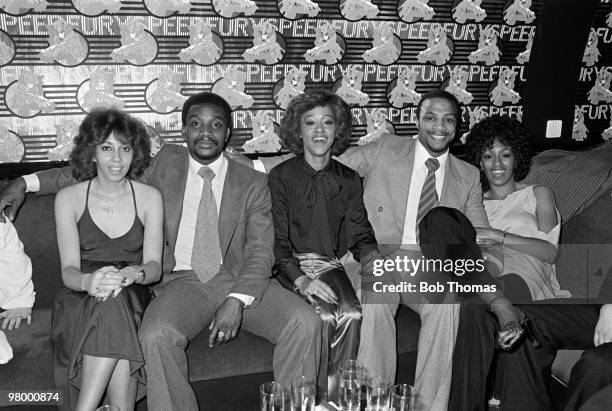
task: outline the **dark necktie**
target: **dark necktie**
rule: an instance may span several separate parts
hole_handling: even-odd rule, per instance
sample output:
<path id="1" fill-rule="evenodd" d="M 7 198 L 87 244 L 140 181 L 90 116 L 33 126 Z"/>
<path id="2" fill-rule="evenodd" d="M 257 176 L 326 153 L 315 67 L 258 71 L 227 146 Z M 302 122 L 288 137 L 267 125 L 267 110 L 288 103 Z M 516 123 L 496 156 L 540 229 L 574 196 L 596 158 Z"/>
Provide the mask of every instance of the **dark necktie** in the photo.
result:
<path id="1" fill-rule="evenodd" d="M 416 238 L 419 243 L 419 224 L 423 217 L 433 208 L 437 206 L 439 201 L 436 186 L 435 172 L 439 167 L 440 165 L 438 160 L 434 158 L 429 158 L 424 162 L 428 170 L 422 189 L 417 213 L 416 226 Z"/>
<path id="2" fill-rule="evenodd" d="M 203 179 L 202 193 L 198 209 L 196 226 L 193 245 L 191 262 L 193 270 L 200 280 L 205 283 L 215 276 L 219 270 L 221 259 L 220 243 L 218 229 L 218 215 L 216 203 L 212 190 L 211 182 L 215 174 L 209 167 L 204 166 L 197 172 Z"/>

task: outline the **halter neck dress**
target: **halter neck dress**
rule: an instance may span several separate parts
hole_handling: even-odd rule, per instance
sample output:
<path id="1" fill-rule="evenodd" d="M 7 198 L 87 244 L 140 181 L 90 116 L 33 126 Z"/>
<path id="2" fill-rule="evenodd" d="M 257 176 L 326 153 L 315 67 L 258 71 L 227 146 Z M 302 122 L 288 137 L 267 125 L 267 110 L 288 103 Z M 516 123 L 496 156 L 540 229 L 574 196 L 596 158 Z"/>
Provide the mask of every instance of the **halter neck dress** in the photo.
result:
<path id="1" fill-rule="evenodd" d="M 129 360 L 131 375 L 137 379 L 139 396 L 144 395 L 144 359 L 138 339 L 138 331 L 144 311 L 150 300 L 152 295 L 149 287 L 138 284 L 132 284 L 121 291 L 115 299 L 111 296 L 105 301 L 99 301 L 85 292 L 77 292 L 64 287 L 57 295 L 52 320 L 52 328 L 55 345 L 55 379 L 57 387 L 65 390 L 64 409 L 74 409 L 78 398 L 80 386 L 83 354 L 101 357 L 109 357 Z M 85 209 L 77 224 L 81 256 L 81 273 L 91 273 L 105 266 L 121 266 L 141 264 L 142 258 L 144 227 L 138 215 L 133 184 L 128 179 L 131 189 L 135 212 L 134 222 L 126 233 L 116 238 L 111 238 L 97 226 L 90 215 L 88 204 L 91 181 L 88 182 Z"/>

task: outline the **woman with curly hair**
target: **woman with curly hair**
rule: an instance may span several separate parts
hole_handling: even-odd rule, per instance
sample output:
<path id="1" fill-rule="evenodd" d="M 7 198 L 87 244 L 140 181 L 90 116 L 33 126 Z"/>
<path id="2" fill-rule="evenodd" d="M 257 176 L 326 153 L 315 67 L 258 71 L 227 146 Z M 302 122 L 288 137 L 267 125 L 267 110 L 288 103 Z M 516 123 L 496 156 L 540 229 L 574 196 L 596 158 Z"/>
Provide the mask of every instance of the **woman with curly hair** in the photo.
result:
<path id="1" fill-rule="evenodd" d="M 569 293 L 560 289 L 554 268 L 560 231 L 560 219 L 551 190 L 547 186 L 537 185 L 526 185 L 521 182 L 528 174 L 531 164 L 531 135 L 524 125 L 517 120 L 504 116 L 492 116 L 481 121 L 471 129 L 466 141 L 468 155 L 472 163 L 481 169 L 484 205 L 491 228 L 477 229 L 477 240 L 488 241 L 501 245 L 504 253 L 504 267 L 500 278 L 504 284 L 504 294 L 512 301 L 516 303 L 560 297 L 568 297 Z"/>
<path id="2" fill-rule="evenodd" d="M 540 185 L 529 185 L 522 183 L 529 171 L 531 164 L 531 134 L 521 122 L 506 116 L 495 115 L 484 119 L 472 127 L 466 139 L 466 152 L 471 162 L 480 168 L 484 205 L 491 228 L 477 228 L 477 241 L 501 246 L 503 253 L 503 269 L 499 278 L 503 285 L 503 293 L 514 303 L 529 304 L 536 300 L 570 297 L 569 292 L 560 289 L 554 266 L 560 231 L 560 217 L 550 188 Z M 509 375 L 516 369 L 507 366 L 508 352 L 496 355 L 494 338 L 496 325 L 484 306 L 477 304 L 464 304 L 461 308 L 457 339 L 453 359 L 453 373 L 449 410 L 485 410 L 490 393 L 476 387 L 494 386 L 495 397 L 506 400 L 506 393 L 511 391 L 520 384 L 531 385 L 528 377 L 521 381 L 517 375 Z M 518 345 L 517 352 L 523 352 L 525 345 L 539 346 L 539 340 L 544 343 L 548 340 L 528 326 L 528 330 L 533 337 L 532 344 L 524 343 Z M 537 325 L 542 322 L 534 317 L 535 305 L 518 306 L 529 321 Z M 495 366 L 495 379 L 487 384 L 490 370 Z M 533 409 L 528 406 L 520 409 Z"/>
<path id="3" fill-rule="evenodd" d="M 55 383 L 67 392 L 66 407 L 72 410 L 94 410 L 99 404 L 105 392 L 110 403 L 125 411 L 134 409 L 138 387 L 145 383 L 144 360 L 138 339 L 138 329 L 143 313 L 151 298 L 148 284 L 159 280 L 161 273 L 163 205 L 160 192 L 152 187 L 133 181 L 141 175 L 150 161 L 149 135 L 142 122 L 114 108 L 94 111 L 87 115 L 80 126 L 71 157 L 73 177 L 80 182 L 60 190 L 55 199 L 55 215 L 64 289 L 57 294 L 53 316 L 53 334 L 55 342 Z"/>
<path id="4" fill-rule="evenodd" d="M 326 91 L 309 91 L 292 100 L 281 122 L 281 136 L 285 144 L 296 156 L 271 169 L 269 176 L 275 232 L 275 261 L 273 272 L 279 281 L 308 301 L 323 320 L 328 349 L 323 350 L 318 387 L 318 401 L 336 400 L 338 388 L 336 373 L 341 361 L 356 358 L 359 340 L 361 320 L 361 307 L 351 283 L 339 260 L 349 250 L 366 271 L 378 253 L 377 243 L 363 201 L 363 190 L 359 174 L 330 157 L 342 153 L 348 146 L 352 125 L 352 117 L 348 105 L 338 96 Z"/>

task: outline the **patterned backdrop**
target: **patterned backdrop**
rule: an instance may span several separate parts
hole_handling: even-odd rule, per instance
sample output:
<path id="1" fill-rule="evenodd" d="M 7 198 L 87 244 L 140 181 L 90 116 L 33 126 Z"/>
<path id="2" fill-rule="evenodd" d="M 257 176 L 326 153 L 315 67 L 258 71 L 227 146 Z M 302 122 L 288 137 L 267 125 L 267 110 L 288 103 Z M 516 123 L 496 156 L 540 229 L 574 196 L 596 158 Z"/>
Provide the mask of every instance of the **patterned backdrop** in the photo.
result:
<path id="1" fill-rule="evenodd" d="M 612 93 L 611 89 L 612 71 L 612 5 L 610 0 L 601 0 L 594 19 L 584 53 L 578 82 L 572 139 L 579 142 L 584 141 L 591 142 L 612 141 Z"/>
<path id="2" fill-rule="evenodd" d="M 436 88 L 446 88 L 464 104 L 462 134 L 472 122 L 496 112 L 522 117 L 522 91 L 526 81 L 530 47 L 543 0 L 255 0 L 121 0 L 0 0 L 0 141 L 0 162 L 41 161 L 67 159 L 75 131 L 85 114 L 95 107 L 116 106 L 140 117 L 148 124 L 156 148 L 165 143 L 181 143 L 180 106 L 189 95 L 208 89 L 223 95 L 233 107 L 234 136 L 230 144 L 247 152 L 273 152 L 281 149 L 277 126 L 290 99 L 306 90 L 320 87 L 334 91 L 351 104 L 354 117 L 353 144 L 362 144 L 377 138 L 386 128 L 402 136 L 415 133 L 415 105 L 421 94 Z M 597 31 L 601 43 L 610 40 L 607 31 Z M 601 69 L 602 57 L 590 66 Z M 604 83 L 609 95 L 610 76 Z M 585 86 L 593 83 L 593 72 Z"/>

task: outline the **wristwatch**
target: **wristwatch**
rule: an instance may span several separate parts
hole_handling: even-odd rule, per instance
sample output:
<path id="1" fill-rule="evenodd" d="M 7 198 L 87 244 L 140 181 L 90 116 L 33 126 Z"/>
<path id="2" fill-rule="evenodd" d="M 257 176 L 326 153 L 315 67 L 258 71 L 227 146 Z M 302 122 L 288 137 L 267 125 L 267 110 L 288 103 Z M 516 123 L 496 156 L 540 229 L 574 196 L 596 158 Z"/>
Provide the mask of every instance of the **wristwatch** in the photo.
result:
<path id="1" fill-rule="evenodd" d="M 137 283 L 141 284 L 146 278 L 146 272 L 142 266 L 139 266 L 139 269 L 138 274 L 135 280 L 135 283 Z"/>

